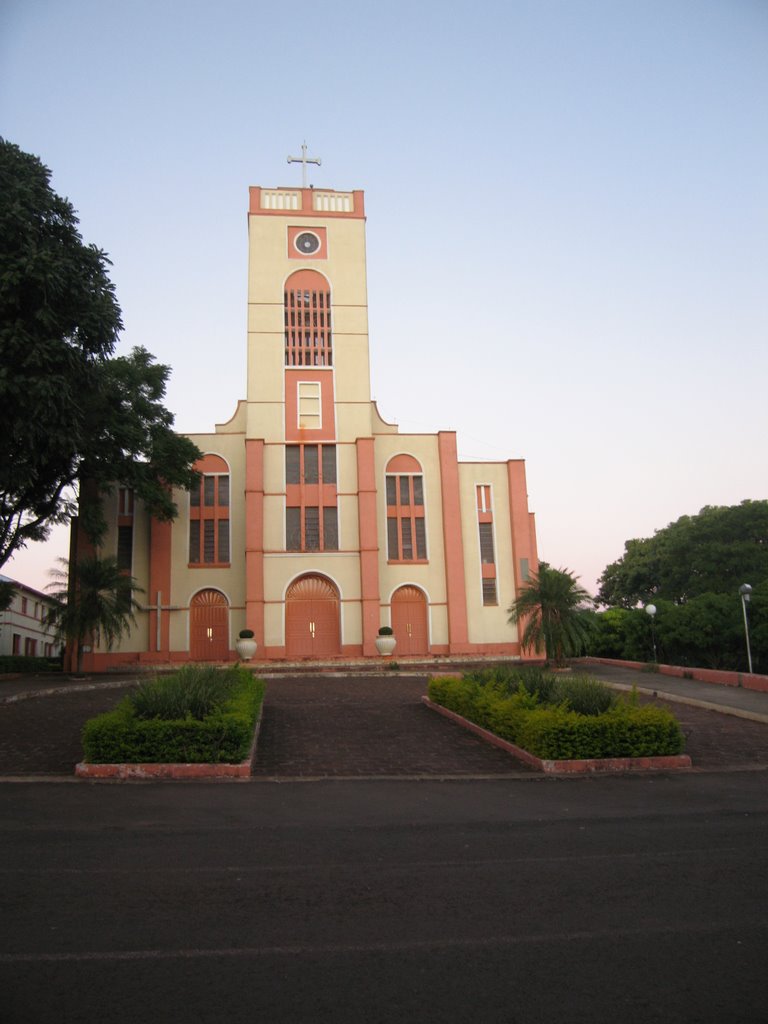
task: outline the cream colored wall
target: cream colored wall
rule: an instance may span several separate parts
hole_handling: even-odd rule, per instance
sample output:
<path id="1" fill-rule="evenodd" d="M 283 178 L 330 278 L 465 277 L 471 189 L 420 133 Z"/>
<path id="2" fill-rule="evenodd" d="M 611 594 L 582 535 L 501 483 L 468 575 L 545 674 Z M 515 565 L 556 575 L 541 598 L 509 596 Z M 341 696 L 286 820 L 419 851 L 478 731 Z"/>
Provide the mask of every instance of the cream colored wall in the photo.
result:
<path id="1" fill-rule="evenodd" d="M 243 434 L 203 434 L 189 436 L 203 453 L 220 455 L 228 464 L 230 472 L 230 543 L 231 563 L 228 568 L 191 568 L 188 563 L 189 497 L 188 492 L 174 491 L 174 498 L 179 508 L 179 516 L 173 523 L 172 537 L 171 603 L 187 609 L 194 594 L 203 589 L 219 589 L 226 597 L 230 607 L 230 643 L 232 647 L 239 630 L 245 626 L 245 511 L 244 499 L 245 479 L 245 450 Z M 189 615 L 188 610 L 171 612 L 170 643 L 172 650 L 189 650 Z"/>
<path id="2" fill-rule="evenodd" d="M 448 644 L 448 638 L 442 508 L 441 477 L 437 435 L 399 435 L 377 435 L 375 443 L 375 457 L 377 492 L 377 525 L 379 541 L 379 571 L 381 602 L 389 605 L 392 594 L 400 585 L 411 584 L 420 587 L 427 596 L 429 611 L 430 644 Z M 399 454 L 412 455 L 421 464 L 425 494 L 425 510 L 428 564 L 388 564 L 387 556 L 386 493 L 385 481 L 386 467 L 390 459 Z"/>
<path id="3" fill-rule="evenodd" d="M 507 468 L 505 463 L 459 463 L 459 478 L 461 515 L 468 617 L 468 638 L 471 643 L 499 642 L 505 639 L 512 643 L 517 640 L 517 628 L 508 624 L 508 609 L 515 597 L 513 559 Z M 498 606 L 482 606 L 482 581 L 477 508 L 476 485 L 490 484 L 493 518 L 494 551 L 496 562 Z"/>
<path id="4" fill-rule="evenodd" d="M 298 211 L 285 216 L 249 216 L 248 340 L 248 436 L 278 441 L 284 436 L 284 346 L 283 295 L 285 279 L 300 269 L 312 269 L 327 277 L 332 293 L 334 368 L 334 382 L 339 438 L 353 439 L 370 433 L 368 414 L 353 407 L 347 411 L 344 403 L 368 403 L 370 399 L 370 372 L 368 348 L 367 287 L 365 264 L 365 222 L 361 219 L 309 217 Z M 328 258 L 323 260 L 302 260 L 288 257 L 288 227 L 326 228 Z"/>

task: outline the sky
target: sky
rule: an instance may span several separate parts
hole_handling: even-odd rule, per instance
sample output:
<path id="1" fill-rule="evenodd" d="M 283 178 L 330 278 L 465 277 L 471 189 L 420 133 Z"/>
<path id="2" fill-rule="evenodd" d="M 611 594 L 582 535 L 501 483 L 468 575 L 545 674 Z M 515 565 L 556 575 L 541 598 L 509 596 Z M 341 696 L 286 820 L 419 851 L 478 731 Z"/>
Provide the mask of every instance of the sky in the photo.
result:
<path id="1" fill-rule="evenodd" d="M 468 0 L 266 4 L 256 0 L 130 0 L 5 0 L 0 10 L 0 135 L 41 158 L 52 171 L 52 187 L 77 209 L 83 239 L 107 251 L 125 325 L 119 352 L 140 344 L 173 369 L 166 400 L 181 432 L 204 432 L 229 419 L 245 391 L 248 186 L 300 185 L 301 169 L 286 162 L 305 142 L 323 164 L 309 173 L 316 187 L 365 190 L 372 392 L 383 417 L 410 432 L 456 431 L 462 459 L 524 458 L 541 559 L 575 573 L 589 592 L 629 538 L 643 537 L 700 508 L 768 497 L 768 0 Z M 42 590 L 68 543 L 62 528 L 2 567 L 5 574 Z"/>

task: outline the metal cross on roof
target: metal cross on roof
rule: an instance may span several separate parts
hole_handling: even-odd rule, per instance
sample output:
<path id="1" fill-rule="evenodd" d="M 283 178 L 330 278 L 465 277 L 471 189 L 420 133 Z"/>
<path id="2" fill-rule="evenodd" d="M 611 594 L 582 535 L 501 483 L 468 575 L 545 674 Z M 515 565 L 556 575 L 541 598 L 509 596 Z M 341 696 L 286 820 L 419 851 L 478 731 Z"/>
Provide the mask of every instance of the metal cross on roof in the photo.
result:
<path id="1" fill-rule="evenodd" d="M 307 164 L 314 164 L 321 167 L 321 158 L 311 158 L 307 157 L 307 146 L 305 141 L 301 146 L 302 152 L 302 157 L 296 157 L 288 156 L 287 161 L 289 164 L 294 163 L 302 163 L 302 187 L 307 189 Z"/>

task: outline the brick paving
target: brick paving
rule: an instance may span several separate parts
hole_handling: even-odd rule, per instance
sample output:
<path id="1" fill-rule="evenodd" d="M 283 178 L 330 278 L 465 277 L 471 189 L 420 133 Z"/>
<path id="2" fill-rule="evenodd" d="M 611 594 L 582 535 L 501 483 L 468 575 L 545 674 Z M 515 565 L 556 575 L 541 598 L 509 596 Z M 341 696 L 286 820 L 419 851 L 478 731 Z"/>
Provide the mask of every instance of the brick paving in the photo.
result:
<path id="1" fill-rule="evenodd" d="M 402 677 L 394 676 L 279 678 L 268 682 L 258 749 L 253 769 L 254 776 L 332 776 L 497 775 L 532 770 L 506 753 L 487 744 L 425 708 L 419 699 L 427 690 L 427 677 Z"/>
<path id="2" fill-rule="evenodd" d="M 388 676 L 339 677 L 320 674 L 309 677 L 280 677 L 269 680 L 254 775 L 262 778 L 319 777 L 504 775 L 532 771 L 506 753 L 491 747 L 420 705 L 420 696 L 426 692 L 426 677 Z M 82 727 L 87 718 L 113 707 L 131 687 L 129 683 L 119 688 L 77 691 L 0 704 L 0 775 L 71 775 L 82 754 L 80 739 Z M 668 704 L 681 722 L 695 768 L 703 770 L 768 769 L 768 725 L 681 704 Z"/>

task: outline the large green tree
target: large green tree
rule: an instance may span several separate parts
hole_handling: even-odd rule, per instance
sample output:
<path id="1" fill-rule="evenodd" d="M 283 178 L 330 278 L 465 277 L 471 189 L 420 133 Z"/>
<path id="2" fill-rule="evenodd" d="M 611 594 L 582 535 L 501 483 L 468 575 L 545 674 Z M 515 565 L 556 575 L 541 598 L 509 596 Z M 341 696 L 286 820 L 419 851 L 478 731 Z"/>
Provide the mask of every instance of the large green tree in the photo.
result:
<path id="1" fill-rule="evenodd" d="M 117 483 L 132 487 L 154 515 L 166 519 L 177 514 L 169 488 L 190 486 L 196 477 L 190 466 L 200 453 L 188 439 L 172 433 L 173 416 L 161 405 L 170 368 L 155 363 L 143 348 L 118 359 L 111 358 L 123 323 L 107 268 L 110 262 L 102 251 L 82 241 L 73 207 L 50 188 L 50 172 L 38 159 L 0 138 L 0 565 L 30 541 L 44 540 L 53 524 L 69 521 L 76 509 L 78 481 L 89 478 L 97 495 Z M 103 526 L 98 501 L 85 510 L 85 524 L 96 540 Z"/>
<path id="2" fill-rule="evenodd" d="M 547 658 L 560 665 L 566 658 L 579 654 L 584 647 L 593 627 L 588 612 L 593 600 L 573 574 L 563 569 L 554 569 L 545 562 L 540 562 L 538 573 L 531 573 L 531 578 L 508 610 L 510 624 L 523 623 L 522 647 L 527 650 L 545 650 Z"/>
<path id="3" fill-rule="evenodd" d="M 725 507 L 706 506 L 695 516 L 683 516 L 649 538 L 627 540 L 623 557 L 606 567 L 599 581 L 598 603 L 628 608 L 651 601 L 666 600 L 680 605 L 708 593 L 736 594 L 740 584 L 746 582 L 755 585 L 768 578 L 768 500 L 745 500 L 740 505 Z"/>

